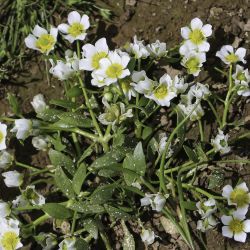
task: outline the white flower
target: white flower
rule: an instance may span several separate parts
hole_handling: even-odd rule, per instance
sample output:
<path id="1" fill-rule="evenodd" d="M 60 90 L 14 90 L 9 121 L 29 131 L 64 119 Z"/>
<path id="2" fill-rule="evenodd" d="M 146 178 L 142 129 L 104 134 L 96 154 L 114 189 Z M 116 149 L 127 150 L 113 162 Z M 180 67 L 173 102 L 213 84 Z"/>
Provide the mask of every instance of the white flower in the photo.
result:
<path id="1" fill-rule="evenodd" d="M 42 232 L 40 233 L 36 236 L 35 237 L 36 241 L 43 247 L 42 250 L 50 250 L 54 249 L 54 248 L 57 244 L 57 237 L 56 235 L 51 233 L 46 233 Z"/>
<path id="2" fill-rule="evenodd" d="M 16 197 L 16 199 L 12 201 L 13 206 L 16 207 L 23 207 L 29 205 L 41 205 L 45 204 L 45 197 L 37 192 L 35 189 L 35 186 L 31 185 L 32 186 L 27 186 L 25 190 L 22 190 L 22 194 Z"/>
<path id="3" fill-rule="evenodd" d="M 164 74 L 160 79 L 159 84 L 148 97 L 149 98 L 154 100 L 158 105 L 170 107 L 170 102 L 173 98 L 177 96 L 176 91 L 176 90 L 173 85 L 172 79 L 171 78 L 168 74 Z"/>
<path id="4" fill-rule="evenodd" d="M 13 156 L 6 151 L 4 150 L 2 151 L 0 151 L 0 169 L 4 169 L 9 167 L 12 163 L 13 159 Z"/>
<path id="5" fill-rule="evenodd" d="M 31 134 L 32 130 L 32 121 L 27 119 L 16 119 L 14 128 L 11 129 L 11 132 L 16 132 L 16 138 L 19 139 L 24 140 Z"/>
<path id="6" fill-rule="evenodd" d="M 190 115 L 190 119 L 191 121 L 195 121 L 201 119 L 201 118 L 204 114 L 204 110 L 202 108 L 201 104 L 196 101 L 196 102 L 192 104 L 193 103 L 188 103 L 183 101 L 184 100 L 184 96 L 182 96 L 182 102 L 183 103 L 178 104 L 178 105 L 182 111 L 183 111 L 186 116 Z"/>
<path id="7" fill-rule="evenodd" d="M 199 230 L 203 232 L 205 232 L 210 229 L 214 228 L 218 223 L 215 218 L 211 215 L 208 215 L 210 216 L 203 218 L 205 219 L 199 220 L 198 219 L 197 226 L 197 230 Z"/>
<path id="8" fill-rule="evenodd" d="M 48 35 L 48 31 L 38 25 L 36 25 L 32 32 L 32 34 L 29 34 L 28 37 L 25 38 L 25 43 L 28 48 L 40 51 L 40 52 L 45 54 L 48 55 L 50 51 L 52 51 L 57 40 L 57 36 L 58 32 L 57 28 L 52 27 L 50 28 L 50 32 Z"/>
<path id="9" fill-rule="evenodd" d="M 188 74 L 192 74 L 194 76 L 198 76 L 201 70 L 201 68 L 203 64 L 206 60 L 206 55 L 204 52 L 200 52 L 190 51 L 186 53 L 182 59 L 181 64 L 183 66 L 187 69 Z"/>
<path id="10" fill-rule="evenodd" d="M 154 87 L 155 82 L 150 79 L 146 76 L 146 72 L 144 71 L 134 71 L 132 75 L 132 79 L 133 83 L 130 84 L 134 87 L 135 91 L 141 94 L 148 95 L 151 93 Z"/>
<path id="11" fill-rule="evenodd" d="M 234 238 L 235 241 L 244 242 L 246 241 L 247 233 L 250 232 L 250 220 L 245 220 L 245 215 L 242 214 L 235 210 L 231 216 L 222 215 L 221 220 L 222 222 L 225 226 L 222 227 L 222 232 L 223 236 L 230 238 Z"/>
<path id="12" fill-rule="evenodd" d="M 23 245 L 20 240 L 19 235 L 20 231 L 19 226 L 19 221 L 15 219 L 6 219 L 4 218 L 0 220 L 0 226 L 1 230 L 0 231 L 0 249 L 5 250 L 13 250 L 21 248 Z"/>
<path id="13" fill-rule="evenodd" d="M 103 76 L 97 75 L 94 70 L 91 75 L 92 76 L 91 83 L 93 86 L 102 87 L 106 85 L 105 81 L 105 77 Z"/>
<path id="14" fill-rule="evenodd" d="M 209 24 L 203 25 L 202 21 L 198 18 L 195 18 L 191 20 L 190 27 L 185 27 L 181 28 L 181 34 L 182 36 L 185 40 L 179 51 L 181 55 L 187 55 L 185 54 L 189 51 L 194 50 L 201 52 L 207 52 L 210 48 L 210 46 L 206 38 L 212 35 L 212 26 Z"/>
<path id="15" fill-rule="evenodd" d="M 233 189 L 231 185 L 226 185 L 223 189 L 222 196 L 227 198 L 229 206 L 230 205 L 235 205 L 237 208 L 238 212 L 240 212 L 245 215 L 247 212 L 249 207 L 250 201 L 250 195 L 249 190 L 245 182 L 242 183 L 238 185 Z"/>
<path id="16" fill-rule="evenodd" d="M 195 85 L 191 86 L 190 90 L 189 91 L 188 95 L 190 95 L 197 98 L 198 99 L 205 99 L 211 94 L 207 86 L 198 82 Z"/>
<path id="17" fill-rule="evenodd" d="M 217 51 L 216 56 L 220 58 L 224 63 L 228 65 L 231 64 L 236 63 L 240 61 L 243 63 L 247 63 L 246 62 L 244 59 L 244 58 L 246 54 L 246 49 L 244 48 L 238 48 L 234 53 L 234 48 L 230 45 L 225 45 L 219 50 L 221 51 Z"/>
<path id="18" fill-rule="evenodd" d="M 22 184 L 23 180 L 23 174 L 20 173 L 14 170 L 15 171 L 10 171 L 2 173 L 2 175 L 4 178 L 4 182 L 7 187 L 18 187 Z"/>
<path id="19" fill-rule="evenodd" d="M 136 97 L 136 93 L 134 89 L 131 84 L 131 79 L 129 78 L 124 78 L 120 80 L 119 83 L 124 94 L 127 98 L 129 100 L 131 100 L 132 95 L 134 97 Z"/>
<path id="20" fill-rule="evenodd" d="M 176 75 L 173 80 L 173 84 L 177 94 L 184 93 L 188 87 L 188 83 L 186 83 L 185 84 L 184 79 L 185 78 L 181 77 L 180 78 Z"/>
<path id="21" fill-rule="evenodd" d="M 83 15 L 81 18 L 81 16 L 77 11 L 73 11 L 69 13 L 68 18 L 68 23 L 70 24 L 60 24 L 57 29 L 65 35 L 63 35 L 66 40 L 67 40 L 71 43 L 72 43 L 76 40 L 84 40 L 87 34 L 86 35 L 86 30 L 90 27 L 89 18 L 87 15 Z"/>
<path id="22" fill-rule="evenodd" d="M 148 51 L 146 47 L 143 43 L 145 41 L 138 41 L 136 36 L 134 36 L 134 42 L 129 44 L 129 45 L 126 49 L 130 54 L 134 55 L 136 59 L 144 58 L 142 59 L 144 59 L 148 57 L 150 53 Z"/>
<path id="23" fill-rule="evenodd" d="M 11 211 L 9 204 L 0 200 L 0 217 L 3 218 L 4 218 L 10 215 Z"/>
<path id="24" fill-rule="evenodd" d="M 158 212 L 160 212 L 163 208 L 166 202 L 166 198 L 161 194 L 157 193 L 159 194 L 145 194 L 145 197 L 140 199 L 141 205 L 142 206 L 146 206 L 151 205 L 152 209 Z"/>
<path id="25" fill-rule="evenodd" d="M 40 136 L 33 137 L 32 140 L 32 145 L 38 150 L 46 151 L 48 148 L 48 144 L 49 140 L 47 136 L 38 135 Z"/>
<path id="26" fill-rule="evenodd" d="M 219 129 L 218 128 L 218 132 L 219 132 L 214 139 L 211 139 L 211 143 L 214 148 L 216 152 L 220 151 L 220 153 L 225 154 L 229 152 L 230 152 L 231 148 L 228 145 L 228 134 L 224 135 L 223 131 Z"/>
<path id="27" fill-rule="evenodd" d="M 102 58 L 106 58 L 108 56 L 109 50 L 107 43 L 106 38 L 100 38 L 95 44 L 95 46 L 91 44 L 87 44 L 82 47 L 83 53 L 85 58 L 80 60 L 79 65 L 80 70 L 84 70 L 91 71 L 98 69 L 100 65 L 99 66 L 99 62 Z"/>
<path id="28" fill-rule="evenodd" d="M 149 52 L 151 57 L 155 58 L 159 58 L 165 56 L 167 52 L 166 47 L 166 43 L 163 43 L 158 40 L 154 43 L 150 43 L 152 44 L 147 45 L 147 47 L 146 47 L 148 51 Z"/>
<path id="29" fill-rule="evenodd" d="M 31 104 L 33 107 L 36 113 L 40 113 L 44 112 L 47 107 L 44 97 L 42 94 L 37 94 L 37 95 L 33 97 L 33 102 L 32 100 Z"/>
<path id="30" fill-rule="evenodd" d="M 205 201 L 200 202 L 202 201 L 200 201 L 196 203 L 196 206 L 198 209 L 199 214 L 202 216 L 202 219 L 206 218 L 213 214 L 217 209 L 215 200 L 211 198 Z"/>
<path id="31" fill-rule="evenodd" d="M 138 181 L 134 181 L 136 182 L 131 183 L 131 187 L 132 186 L 139 189 L 140 191 L 141 189 L 141 185 Z"/>
<path id="32" fill-rule="evenodd" d="M 109 52 L 109 53 L 107 58 L 103 58 L 99 61 L 100 67 L 99 69 L 95 70 L 95 74 L 100 76 L 104 78 L 104 85 L 108 86 L 109 85 L 116 82 L 120 79 L 124 78 L 129 75 L 130 75 L 130 71 L 126 68 L 130 60 L 130 57 L 126 54 L 125 54 L 121 56 L 115 51 Z"/>
<path id="33" fill-rule="evenodd" d="M 59 249 L 57 250 L 76 250 L 75 244 L 76 240 L 75 238 L 68 238 L 64 239 L 59 245 Z"/>
<path id="34" fill-rule="evenodd" d="M 0 150 L 2 150 L 6 149 L 6 141 L 7 129 L 7 125 L 4 124 L 0 122 Z"/>
<path id="35" fill-rule="evenodd" d="M 151 229 L 147 230 L 143 229 L 141 235 L 140 235 L 143 242 L 147 244 L 145 245 L 149 245 L 153 243 L 155 239 L 155 235 L 154 231 L 150 230 Z"/>
<path id="36" fill-rule="evenodd" d="M 243 96 L 250 96 L 250 85 L 249 87 L 250 79 L 250 75 L 248 71 L 248 69 L 243 70 L 245 69 L 242 66 L 238 65 L 236 65 L 236 72 L 232 75 L 232 79 L 233 77 L 235 83 L 238 87 L 238 89 L 237 94 Z"/>

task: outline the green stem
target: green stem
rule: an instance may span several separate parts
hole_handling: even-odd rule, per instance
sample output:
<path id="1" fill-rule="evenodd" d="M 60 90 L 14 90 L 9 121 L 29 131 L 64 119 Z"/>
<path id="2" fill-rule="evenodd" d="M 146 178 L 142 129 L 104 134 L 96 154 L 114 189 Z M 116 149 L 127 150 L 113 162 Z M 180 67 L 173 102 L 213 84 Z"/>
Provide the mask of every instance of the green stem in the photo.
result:
<path id="1" fill-rule="evenodd" d="M 198 119 L 198 123 L 199 127 L 200 135 L 201 142 L 204 142 L 204 134 L 203 127 L 201 119 Z"/>
<path id="2" fill-rule="evenodd" d="M 71 233 L 73 235 L 75 230 L 77 215 L 77 211 L 74 211 L 73 220 L 72 222 Z"/>
<path id="3" fill-rule="evenodd" d="M 44 214 L 44 215 L 40 217 L 34 221 L 32 223 L 33 226 L 37 226 L 44 222 L 45 221 L 49 218 L 51 217 L 47 214 Z"/>
<path id="4" fill-rule="evenodd" d="M 215 109 L 212 103 L 208 100 L 207 101 L 217 121 L 220 127 L 222 127 L 222 124 L 218 114 Z"/>
<path id="5" fill-rule="evenodd" d="M 112 248 L 109 241 L 107 236 L 105 232 L 101 231 L 100 234 L 101 237 L 105 245 L 106 249 L 107 250 L 112 250 Z"/>
<path id="6" fill-rule="evenodd" d="M 15 161 L 15 165 L 18 166 L 28 169 L 34 171 L 40 171 L 41 169 L 28 165 L 17 161 Z"/>
<path id="7" fill-rule="evenodd" d="M 75 133 L 71 133 L 72 138 L 76 149 L 77 154 L 78 158 L 81 154 L 81 151 L 79 143 L 77 137 Z"/>
<path id="8" fill-rule="evenodd" d="M 230 99 L 232 91 L 233 86 L 232 75 L 232 65 L 231 63 L 229 70 L 229 77 L 228 75 L 229 82 L 229 89 L 227 93 L 226 98 L 224 103 L 225 103 L 224 111 L 223 113 L 222 124 L 221 128 L 223 128 L 227 123 L 227 117 L 230 105 Z"/>
<path id="9" fill-rule="evenodd" d="M 49 60 L 45 59 L 45 66 L 46 76 L 48 84 L 49 87 L 50 85 L 50 79 L 48 67 L 48 61 Z"/>

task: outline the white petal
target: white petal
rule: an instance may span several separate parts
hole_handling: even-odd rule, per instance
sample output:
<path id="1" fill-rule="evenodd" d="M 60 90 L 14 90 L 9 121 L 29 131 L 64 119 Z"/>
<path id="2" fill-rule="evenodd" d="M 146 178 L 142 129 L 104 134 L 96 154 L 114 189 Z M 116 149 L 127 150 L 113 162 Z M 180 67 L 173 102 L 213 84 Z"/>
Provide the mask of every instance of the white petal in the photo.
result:
<path id="1" fill-rule="evenodd" d="M 88 59 L 81 59 L 79 62 L 79 69 L 82 70 L 92 71 L 94 69 L 92 65 L 92 61 Z"/>
<path id="2" fill-rule="evenodd" d="M 124 69 L 126 70 L 123 70 L 121 76 L 120 75 L 119 79 L 125 78 L 125 77 L 130 75 L 130 71 L 128 69 Z"/>
<path id="3" fill-rule="evenodd" d="M 74 38 L 70 35 L 63 35 L 65 36 L 63 37 L 71 43 L 72 43 L 77 39 Z"/>
<path id="4" fill-rule="evenodd" d="M 95 46 L 98 52 L 106 52 L 108 54 L 109 49 L 107 43 L 106 38 L 102 38 L 98 40 L 95 44 Z"/>
<path id="5" fill-rule="evenodd" d="M 58 26 L 58 30 L 63 33 L 66 34 L 68 34 L 68 30 L 70 26 L 67 24 L 61 24 Z"/>
<path id="6" fill-rule="evenodd" d="M 209 24 L 207 24 L 203 26 L 201 30 L 205 37 L 208 37 L 212 35 L 212 26 Z"/>
<path id="7" fill-rule="evenodd" d="M 185 39 L 189 39 L 189 35 L 191 31 L 189 27 L 182 27 L 181 30 L 181 36 Z"/>
<path id="8" fill-rule="evenodd" d="M 210 44 L 207 42 L 206 41 L 202 42 L 199 46 L 198 44 L 198 50 L 201 52 L 205 52 L 209 51 L 210 47 Z"/>
<path id="9" fill-rule="evenodd" d="M 221 218 L 222 223 L 225 225 L 229 225 L 230 221 L 232 221 L 232 216 L 229 216 L 223 215 Z"/>
<path id="10" fill-rule="evenodd" d="M 108 56 L 112 63 L 114 63 L 123 64 L 121 62 L 121 58 L 118 54 L 117 52 L 110 52 L 109 55 L 110 56 Z"/>
<path id="11" fill-rule="evenodd" d="M 231 238 L 233 237 L 233 233 L 229 228 L 228 226 L 223 226 L 222 229 L 222 235 L 226 237 Z"/>
<path id="12" fill-rule="evenodd" d="M 239 188 L 244 190 L 244 191 L 248 192 L 249 190 L 245 182 L 242 183 L 236 186 L 237 190 Z"/>
<path id="13" fill-rule="evenodd" d="M 151 201 L 150 198 L 146 197 L 145 197 L 141 199 L 140 198 L 141 206 L 145 206 L 150 205 Z"/>
<path id="14" fill-rule="evenodd" d="M 87 44 L 83 46 L 82 49 L 85 56 L 85 57 L 89 58 L 91 57 L 98 52 L 96 48 L 91 44 Z"/>
<path id="15" fill-rule="evenodd" d="M 244 226 L 244 231 L 248 233 L 250 232 L 250 220 L 248 219 L 243 222 Z"/>
<path id="16" fill-rule="evenodd" d="M 55 41 L 57 39 L 58 31 L 58 29 L 54 27 L 51 26 L 50 30 L 50 34 L 54 37 Z"/>
<path id="17" fill-rule="evenodd" d="M 111 64 L 110 60 L 106 58 L 102 58 L 99 62 L 100 66 L 100 68 L 105 69 L 109 66 L 111 65 Z"/>
<path id="18" fill-rule="evenodd" d="M 195 18 L 191 20 L 191 26 L 192 30 L 197 29 L 201 29 L 203 25 L 202 21 L 198 18 Z"/>
<path id="19" fill-rule="evenodd" d="M 85 39 L 87 34 L 85 33 L 78 35 L 75 39 L 75 40 L 79 40 L 83 41 Z"/>
<path id="20" fill-rule="evenodd" d="M 76 11 L 73 11 L 69 13 L 68 18 L 68 22 L 71 26 L 73 23 L 79 23 L 81 22 L 81 18 L 80 14 Z"/>
<path id="21" fill-rule="evenodd" d="M 233 190 L 232 186 L 228 185 L 224 186 L 223 189 L 222 196 L 228 198 L 229 198 L 231 193 Z"/>
<path id="22" fill-rule="evenodd" d="M 38 25 L 36 25 L 33 30 L 32 32 L 36 37 L 40 37 L 41 35 L 46 34 L 48 33 L 46 29 L 43 28 Z"/>
<path id="23" fill-rule="evenodd" d="M 246 215 L 245 211 L 243 209 L 243 211 L 238 209 L 237 210 L 233 212 L 233 216 L 236 220 L 237 219 L 241 221 L 245 219 Z"/>
<path id="24" fill-rule="evenodd" d="M 222 47 L 221 50 L 225 50 L 224 49 L 231 53 L 234 53 L 234 50 L 232 46 L 230 45 L 226 45 Z"/>
<path id="25" fill-rule="evenodd" d="M 27 47 L 31 49 L 38 50 L 36 47 L 36 43 L 37 39 L 34 35 L 29 34 L 28 37 L 25 38 L 25 43 Z"/>
<path id="26" fill-rule="evenodd" d="M 248 211 L 249 205 L 244 205 L 246 206 L 239 208 L 238 206 L 237 210 L 238 212 L 236 213 L 242 215 L 242 219 L 244 215 L 245 218 L 245 216 Z M 228 204 L 231 205 L 233 204 Z"/>
<path id="27" fill-rule="evenodd" d="M 90 27 L 89 18 L 87 15 L 83 15 L 81 19 L 80 23 L 83 24 L 85 29 L 88 29 Z"/>
<path id="28" fill-rule="evenodd" d="M 234 239 L 235 241 L 244 242 L 246 241 L 247 234 L 244 232 L 240 232 L 242 233 L 235 233 L 234 235 Z"/>
<path id="29" fill-rule="evenodd" d="M 125 68 L 126 68 L 130 60 L 130 57 L 125 55 L 121 57 L 121 63 L 124 69 Z"/>
<path id="30" fill-rule="evenodd" d="M 244 64 L 245 62 L 244 58 L 246 54 L 246 49 L 244 48 L 238 48 L 235 53 L 235 55 L 237 55 Z"/>

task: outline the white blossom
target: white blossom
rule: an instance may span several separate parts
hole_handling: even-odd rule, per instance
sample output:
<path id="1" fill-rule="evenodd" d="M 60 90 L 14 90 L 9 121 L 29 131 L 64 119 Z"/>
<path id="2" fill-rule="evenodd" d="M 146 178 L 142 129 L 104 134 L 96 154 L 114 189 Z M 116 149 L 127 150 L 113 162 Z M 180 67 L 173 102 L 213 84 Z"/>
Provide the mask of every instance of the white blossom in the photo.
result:
<path id="1" fill-rule="evenodd" d="M 158 212 L 160 212 L 163 208 L 166 202 L 166 198 L 161 194 L 157 193 L 159 194 L 145 194 L 145 197 L 140 199 L 141 205 L 142 206 L 146 206 L 151 205 L 152 209 Z"/>
<path id="2" fill-rule="evenodd" d="M 27 119 L 16 119 L 15 121 L 15 125 L 11 130 L 11 132 L 16 132 L 16 138 L 18 139 L 25 140 L 32 132 L 32 121 Z"/>
<path id="3" fill-rule="evenodd" d="M 0 122 L 0 150 L 2 150 L 6 149 L 6 141 L 7 129 L 7 125 L 4 124 Z"/>
<path id="4" fill-rule="evenodd" d="M 218 133 L 219 132 L 214 139 L 211 139 L 211 143 L 217 153 L 218 151 L 222 154 L 225 154 L 229 152 L 230 152 L 231 148 L 228 145 L 228 134 L 224 135 L 224 132 L 222 130 L 218 129 Z"/>
<path id="5" fill-rule="evenodd" d="M 0 200 L 0 218 L 4 218 L 10 215 L 11 212 L 10 205 L 6 202 Z"/>
<path id="6" fill-rule="evenodd" d="M 212 198 L 209 199 L 205 201 L 200 201 L 196 203 L 196 206 L 198 209 L 199 214 L 202 216 L 202 219 L 206 218 L 213 214 L 217 209 L 215 200 Z"/>
<path id="7" fill-rule="evenodd" d="M 41 113 L 45 111 L 47 107 L 44 97 L 42 94 L 37 94 L 37 95 L 33 97 L 33 102 L 32 100 L 31 104 L 33 107 L 36 113 Z"/>
<path id="8" fill-rule="evenodd" d="M 199 220 L 198 219 L 197 226 L 197 230 L 199 230 L 203 232 L 205 232 L 209 230 L 209 229 L 213 229 L 218 223 L 215 218 L 211 215 L 208 215 L 210 216 L 203 218 L 205 219 Z"/>
<path id="9" fill-rule="evenodd" d="M 13 160 L 13 156 L 5 150 L 1 151 L 0 152 L 0 169 L 5 169 L 7 168 L 12 164 Z"/>
<path id="10" fill-rule="evenodd" d="M 2 173 L 2 175 L 4 178 L 4 182 L 7 187 L 18 187 L 22 184 L 23 180 L 23 174 L 20 173 L 14 170 L 15 171 L 10 171 Z"/>
<path id="11" fill-rule="evenodd" d="M 150 54 L 151 57 L 156 58 L 160 58 L 166 55 L 167 51 L 166 47 L 166 43 L 163 43 L 158 40 L 157 39 L 155 43 L 152 43 L 146 46 L 147 49 Z"/>
<path id="12" fill-rule="evenodd" d="M 138 41 L 136 36 L 134 36 L 134 41 L 128 45 L 126 49 L 127 51 L 128 52 L 133 55 L 136 59 L 140 59 L 140 58 L 144 59 L 148 57 L 150 53 L 149 52 L 147 49 L 147 47 L 142 43 L 145 41 Z"/>
<path id="13" fill-rule="evenodd" d="M 149 229 L 148 230 L 144 229 L 143 228 L 141 235 L 140 235 L 143 242 L 147 245 L 149 245 L 153 243 L 155 239 L 155 235 L 154 231 L 153 231 Z"/>
<path id="14" fill-rule="evenodd" d="M 46 151 L 48 149 L 49 145 L 48 146 L 49 140 L 47 136 L 39 135 L 40 136 L 33 137 L 32 140 L 32 145 L 38 150 Z"/>
<path id="15" fill-rule="evenodd" d="M 59 249 L 57 250 L 76 250 L 75 244 L 76 240 L 75 238 L 68 238 L 64 239 L 59 245 Z"/>

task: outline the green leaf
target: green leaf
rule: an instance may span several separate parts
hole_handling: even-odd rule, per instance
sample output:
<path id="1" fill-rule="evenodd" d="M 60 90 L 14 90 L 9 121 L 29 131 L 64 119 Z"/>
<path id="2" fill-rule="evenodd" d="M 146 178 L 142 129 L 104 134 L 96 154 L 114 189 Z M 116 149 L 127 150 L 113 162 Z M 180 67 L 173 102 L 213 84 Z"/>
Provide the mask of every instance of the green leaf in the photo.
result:
<path id="1" fill-rule="evenodd" d="M 199 162 L 198 156 L 196 155 L 195 150 L 193 150 L 189 147 L 185 145 L 183 147 L 186 153 L 190 160 L 194 162 L 195 163 Z"/>
<path id="2" fill-rule="evenodd" d="M 99 214 L 105 212 L 105 210 L 103 206 L 96 204 L 91 203 L 93 202 L 85 201 L 74 201 L 73 203 L 69 205 L 69 208 L 80 213 L 89 214 Z"/>
<path id="3" fill-rule="evenodd" d="M 48 155 L 49 153 L 49 157 L 52 164 L 53 165 L 56 167 L 63 167 L 70 173 L 68 174 L 74 175 L 75 171 L 75 169 L 74 164 L 72 160 L 69 156 L 67 156 L 61 152 L 51 149 L 50 148 Z"/>
<path id="4" fill-rule="evenodd" d="M 81 188 L 84 182 L 86 177 L 86 173 L 87 167 L 85 164 L 86 163 L 81 163 L 77 170 L 76 170 L 75 174 L 73 178 L 73 188 L 76 194 L 79 195 L 81 190 Z"/>
<path id="5" fill-rule="evenodd" d="M 55 122 L 59 120 L 59 117 L 58 117 L 62 112 L 62 111 L 55 109 L 46 109 L 41 113 L 37 114 L 37 117 L 45 121 L 51 122 Z"/>
<path id="6" fill-rule="evenodd" d="M 67 219 L 71 217 L 72 217 L 73 214 L 71 210 L 60 204 L 56 203 L 47 203 L 42 206 L 42 210 L 46 213 L 52 217 L 56 219 Z"/>
<path id="7" fill-rule="evenodd" d="M 208 189 L 212 189 L 219 188 L 223 185 L 224 181 L 224 171 L 219 169 L 215 169 L 209 177 L 209 182 Z"/>
<path id="8" fill-rule="evenodd" d="M 89 250 L 89 246 L 88 244 L 84 239 L 80 238 L 76 238 L 76 243 L 75 241 L 74 249 L 79 250 Z"/>
<path id="9" fill-rule="evenodd" d="M 113 147 L 118 147 L 123 145 L 125 140 L 125 135 L 123 134 L 118 130 L 114 136 L 113 139 Z"/>
<path id="10" fill-rule="evenodd" d="M 90 197 L 90 200 L 91 198 L 93 204 L 103 204 L 110 200 L 115 189 L 115 185 L 113 184 L 106 184 L 108 185 L 101 186 L 95 189 L 95 190 Z"/>
<path id="11" fill-rule="evenodd" d="M 93 144 L 91 145 L 85 150 L 80 158 L 77 163 L 78 166 L 81 162 L 82 162 L 89 156 L 92 154 L 93 150 Z"/>
<path id="12" fill-rule="evenodd" d="M 20 106 L 17 99 L 15 95 L 11 93 L 7 93 L 7 97 L 10 107 L 12 111 L 15 115 L 20 116 L 21 113 Z"/>
<path id="13" fill-rule="evenodd" d="M 75 86 L 73 87 L 66 92 L 66 95 L 70 98 L 72 98 L 77 97 L 82 95 L 82 91 L 80 87 L 79 86 Z"/>
<path id="14" fill-rule="evenodd" d="M 146 163 L 145 156 L 143 151 L 142 144 L 143 143 L 139 142 L 136 147 L 133 154 L 135 171 L 136 172 L 142 176 L 144 176 L 146 169 Z"/>
<path id="15" fill-rule="evenodd" d="M 133 154 L 131 153 L 132 154 L 127 154 L 123 162 L 123 168 L 128 169 L 129 169 L 135 172 L 136 171 L 135 168 Z M 127 185 L 130 186 L 131 186 L 131 184 L 135 182 L 137 178 L 137 175 L 136 175 L 132 173 L 128 173 L 124 172 L 123 175 L 124 175 L 124 179 Z"/>
<path id="16" fill-rule="evenodd" d="M 69 100 L 63 99 L 52 99 L 51 101 L 50 99 L 50 104 L 54 105 L 67 109 L 74 109 L 78 107 L 79 106 L 75 103 Z"/>
<path id="17" fill-rule="evenodd" d="M 153 130 L 151 127 L 145 127 L 143 130 L 142 134 L 142 138 L 143 140 L 147 139 L 148 136 L 151 135 L 151 134 Z"/>
<path id="18" fill-rule="evenodd" d="M 130 215 L 119 208 L 114 207 L 106 204 L 107 205 L 104 205 L 106 211 L 110 216 L 115 218 L 118 219 L 128 220 L 131 216 Z"/>
<path id="19" fill-rule="evenodd" d="M 155 155 L 158 151 L 158 143 L 155 137 L 153 137 L 149 142 L 147 146 L 147 155 L 148 159 L 153 160 Z"/>
<path id="20" fill-rule="evenodd" d="M 68 178 L 64 172 L 61 167 L 57 167 L 54 177 L 56 185 L 68 198 L 74 198 L 74 192 L 71 180 Z"/>
<path id="21" fill-rule="evenodd" d="M 135 68 L 136 63 L 136 59 L 134 58 L 132 58 L 128 64 L 127 68 L 128 68 L 130 72 L 133 72 Z"/>
<path id="22" fill-rule="evenodd" d="M 57 133 L 52 136 L 49 136 L 49 139 L 52 144 L 54 147 L 56 151 L 62 151 L 67 147 L 63 144 L 62 143 L 61 139 L 60 134 Z"/>
<path id="23" fill-rule="evenodd" d="M 185 209 L 194 211 L 197 210 L 196 203 L 197 202 L 189 201 L 185 201 L 182 203 L 185 208 Z"/>
<path id="24" fill-rule="evenodd" d="M 123 229 L 124 236 L 123 241 L 123 250 L 135 250 L 135 243 L 133 235 L 130 233 L 124 221 L 122 220 L 121 222 Z"/>
<path id="25" fill-rule="evenodd" d="M 208 158 L 202 147 L 202 146 L 200 143 L 196 145 L 196 150 L 195 150 L 197 154 L 199 160 L 202 161 L 207 161 L 208 159 Z"/>
<path id="26" fill-rule="evenodd" d="M 88 218 L 90 219 L 85 219 L 84 222 L 84 227 L 89 234 L 95 239 L 99 238 L 98 237 L 98 226 L 96 222 L 93 218 Z"/>
<path id="27" fill-rule="evenodd" d="M 83 116 L 83 114 L 70 112 L 66 112 L 59 115 L 60 121 L 60 122 L 66 126 L 82 127 L 89 128 L 93 127 L 92 120 Z"/>

